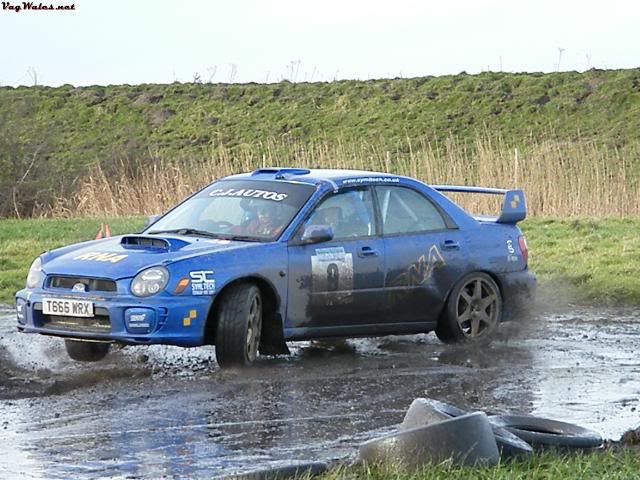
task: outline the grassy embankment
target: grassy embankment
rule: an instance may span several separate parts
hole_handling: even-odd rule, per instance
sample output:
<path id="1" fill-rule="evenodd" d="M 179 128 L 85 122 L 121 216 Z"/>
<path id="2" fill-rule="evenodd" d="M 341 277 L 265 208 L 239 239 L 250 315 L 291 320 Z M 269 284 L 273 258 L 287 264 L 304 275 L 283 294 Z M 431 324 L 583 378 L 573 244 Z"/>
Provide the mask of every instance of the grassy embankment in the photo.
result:
<path id="1" fill-rule="evenodd" d="M 628 480 L 640 478 L 640 456 L 636 449 L 611 450 L 592 454 L 562 456 L 550 453 L 534 456 L 525 461 L 511 463 L 490 468 L 464 468 L 442 465 L 426 467 L 416 472 L 410 472 L 397 468 L 344 468 L 335 470 L 322 476 L 322 480 L 347 480 L 351 479 L 386 480 L 392 479 L 397 480 L 508 480 L 518 479 L 553 480 L 557 479 L 570 480 L 602 479 L 613 480 Z"/>
<path id="2" fill-rule="evenodd" d="M 86 175 L 98 169 L 108 178 L 108 188 L 119 190 L 117 179 L 123 174 L 137 184 L 138 168 L 166 170 L 176 165 L 199 176 L 194 183 L 264 164 L 360 167 L 404 173 L 438 184 L 449 180 L 523 186 L 531 199 L 531 212 L 536 215 L 616 215 L 638 213 L 637 176 L 640 169 L 638 131 L 640 124 L 640 68 L 631 70 L 516 74 L 503 73 L 323 83 L 235 84 L 195 84 L 96 86 L 78 88 L 68 85 L 57 88 L 38 87 L 0 88 L 0 216 L 29 216 L 42 213 L 51 214 L 50 206 L 61 203 L 68 214 L 87 215 L 94 202 L 88 197 L 76 194 Z M 459 159 L 447 178 L 434 165 L 445 164 L 453 157 Z M 587 182 L 573 169 L 578 158 Z M 487 157 L 501 157 L 500 161 L 487 166 Z M 136 205 L 143 210 L 149 201 L 149 195 Z M 514 148 L 519 148 L 520 162 L 515 161 Z"/>
<path id="3" fill-rule="evenodd" d="M 640 304 L 640 277 L 636 274 L 640 269 L 640 219 L 565 220 L 543 219 L 529 219 L 520 225 L 528 239 L 531 254 L 530 267 L 538 276 L 543 285 L 554 285 L 554 290 L 564 297 L 558 301 L 579 301 L 605 303 L 627 303 Z M 10 303 L 16 290 L 22 288 L 30 262 L 43 251 L 75 242 L 93 239 L 103 219 L 32 219 L 28 220 L 0 220 L 0 303 Z M 141 217 L 106 219 L 115 234 L 139 230 L 144 223 Z"/>

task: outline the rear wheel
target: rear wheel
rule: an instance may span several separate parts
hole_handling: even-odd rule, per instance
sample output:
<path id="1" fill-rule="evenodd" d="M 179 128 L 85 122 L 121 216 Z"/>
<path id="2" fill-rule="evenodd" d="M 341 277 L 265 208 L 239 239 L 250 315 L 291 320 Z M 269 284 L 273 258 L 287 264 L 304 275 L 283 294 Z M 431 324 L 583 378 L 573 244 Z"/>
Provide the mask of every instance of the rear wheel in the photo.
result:
<path id="1" fill-rule="evenodd" d="M 468 275 L 461 279 L 452 291 L 446 305 L 444 314 L 440 320 L 436 332 L 439 339 L 446 343 L 470 343 L 490 341 L 499 324 L 502 313 L 502 300 L 499 288 L 493 279 L 485 273 L 476 272 Z"/>
<path id="2" fill-rule="evenodd" d="M 243 283 L 231 287 L 224 293 L 217 311 L 216 346 L 216 358 L 221 368 L 232 367 L 241 367 L 250 365 L 257 359 L 262 327 L 263 311 L 262 297 L 259 289 L 255 284 Z"/>
<path id="3" fill-rule="evenodd" d="M 68 356 L 74 360 L 78 361 L 91 362 L 102 360 L 108 353 L 110 349 L 110 343 L 92 342 L 73 340 L 65 340 L 65 346 Z"/>

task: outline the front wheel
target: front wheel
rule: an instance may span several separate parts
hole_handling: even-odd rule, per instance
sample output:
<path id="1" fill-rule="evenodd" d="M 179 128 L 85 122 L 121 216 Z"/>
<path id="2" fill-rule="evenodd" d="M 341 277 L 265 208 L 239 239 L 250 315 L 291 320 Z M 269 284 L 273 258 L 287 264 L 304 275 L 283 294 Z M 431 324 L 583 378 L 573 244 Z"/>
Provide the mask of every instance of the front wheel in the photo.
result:
<path id="1" fill-rule="evenodd" d="M 502 314 L 502 300 L 499 288 L 493 279 L 485 273 L 477 272 L 466 275 L 460 280 L 451 292 L 441 319 L 436 330 L 436 334 L 440 340 L 446 343 L 472 343 L 490 341 L 493 334 L 497 328 Z"/>
<path id="2" fill-rule="evenodd" d="M 108 343 L 73 340 L 65 340 L 65 347 L 68 355 L 72 360 L 87 362 L 95 362 L 103 359 L 108 353 L 110 349 L 110 344 Z"/>
<path id="3" fill-rule="evenodd" d="M 242 367 L 251 365 L 257 358 L 261 335 L 263 314 L 263 305 L 260 290 L 256 285 L 248 283 L 242 283 L 231 287 L 224 293 L 217 311 L 216 346 L 216 356 L 218 364 L 223 368 L 230 367 Z"/>

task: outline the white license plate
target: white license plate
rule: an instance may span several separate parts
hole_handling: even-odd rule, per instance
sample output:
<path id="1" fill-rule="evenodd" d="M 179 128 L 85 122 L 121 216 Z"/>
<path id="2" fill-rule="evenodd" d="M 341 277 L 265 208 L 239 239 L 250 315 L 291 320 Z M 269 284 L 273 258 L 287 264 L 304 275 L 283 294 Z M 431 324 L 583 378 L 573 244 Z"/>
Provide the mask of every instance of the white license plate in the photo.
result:
<path id="1" fill-rule="evenodd" d="M 93 317 L 94 315 L 93 303 L 89 301 L 75 300 L 55 298 L 50 298 L 44 297 L 42 300 L 43 310 L 43 314 L 64 316 L 83 317 Z"/>

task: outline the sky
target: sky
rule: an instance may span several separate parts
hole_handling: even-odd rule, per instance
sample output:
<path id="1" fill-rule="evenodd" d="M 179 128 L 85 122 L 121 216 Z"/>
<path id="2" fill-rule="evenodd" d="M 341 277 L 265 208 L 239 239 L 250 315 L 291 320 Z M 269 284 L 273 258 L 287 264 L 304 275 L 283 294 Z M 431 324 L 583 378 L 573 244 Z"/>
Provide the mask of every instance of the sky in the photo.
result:
<path id="1" fill-rule="evenodd" d="M 74 5 L 74 10 L 54 11 L 9 8 L 23 6 L 23 1 L 0 1 L 0 85 L 95 85 L 188 82 L 291 82 L 430 76 L 488 71 L 527 72 L 630 68 L 640 67 L 640 2 L 629 0 L 592 1 L 540 0 L 384 0 L 172 0 L 46 0 L 45 6 Z"/>

